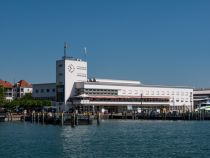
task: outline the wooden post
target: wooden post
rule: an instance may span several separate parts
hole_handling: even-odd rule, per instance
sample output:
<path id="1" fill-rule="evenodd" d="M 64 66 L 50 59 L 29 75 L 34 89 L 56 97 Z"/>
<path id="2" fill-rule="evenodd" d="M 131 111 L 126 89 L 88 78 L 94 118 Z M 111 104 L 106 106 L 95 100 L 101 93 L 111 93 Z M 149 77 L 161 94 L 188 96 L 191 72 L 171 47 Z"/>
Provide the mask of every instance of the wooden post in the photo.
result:
<path id="1" fill-rule="evenodd" d="M 10 121 L 12 121 L 13 120 L 12 115 L 12 113 L 10 113 Z"/>
<path id="2" fill-rule="evenodd" d="M 97 125 L 100 125 L 100 112 L 98 112 L 97 115 Z"/>
<path id="3" fill-rule="evenodd" d="M 63 127 L 64 123 L 64 113 L 62 111 L 61 116 L 61 124 Z"/>
<path id="4" fill-rule="evenodd" d="M 88 124 L 90 124 L 90 114 L 88 114 Z"/>
<path id="5" fill-rule="evenodd" d="M 38 116 L 37 120 L 39 124 L 39 120 L 40 118 L 39 117 L 40 115 L 38 111 Z"/>
<path id="6" fill-rule="evenodd" d="M 44 123 L 45 119 L 44 121 L 45 115 L 43 111 L 42 113 L 42 121 L 43 125 Z"/>
<path id="7" fill-rule="evenodd" d="M 75 114 L 74 112 L 71 116 L 71 126 L 74 127 L 75 127 Z"/>
<path id="8" fill-rule="evenodd" d="M 78 114 L 76 114 L 75 117 L 75 125 L 78 125 Z"/>

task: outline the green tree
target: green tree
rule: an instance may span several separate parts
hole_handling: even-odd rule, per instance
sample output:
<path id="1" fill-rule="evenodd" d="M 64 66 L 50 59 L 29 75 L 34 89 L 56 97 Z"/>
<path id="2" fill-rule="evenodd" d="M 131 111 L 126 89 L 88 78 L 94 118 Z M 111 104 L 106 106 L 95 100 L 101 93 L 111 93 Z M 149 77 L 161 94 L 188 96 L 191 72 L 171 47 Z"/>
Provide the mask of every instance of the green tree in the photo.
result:
<path id="1" fill-rule="evenodd" d="M 0 86 L 0 108 L 2 105 L 3 107 L 5 102 L 4 89 L 2 85 L 0 85 Z"/>

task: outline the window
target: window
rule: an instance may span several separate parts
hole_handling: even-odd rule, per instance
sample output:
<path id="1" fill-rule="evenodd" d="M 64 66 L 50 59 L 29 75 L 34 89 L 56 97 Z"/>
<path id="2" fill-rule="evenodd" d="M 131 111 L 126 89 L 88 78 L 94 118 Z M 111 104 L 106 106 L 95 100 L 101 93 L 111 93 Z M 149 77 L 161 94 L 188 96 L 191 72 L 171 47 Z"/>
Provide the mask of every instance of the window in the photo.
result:
<path id="1" fill-rule="evenodd" d="M 60 73 L 59 72 L 59 76 L 62 76 L 64 74 Z"/>
<path id="2" fill-rule="evenodd" d="M 44 89 L 41 89 L 41 93 L 44 93 Z"/>
<path id="3" fill-rule="evenodd" d="M 57 66 L 61 67 L 64 65 L 60 64 Z"/>
<path id="4" fill-rule="evenodd" d="M 39 90 L 37 89 L 34 91 L 37 93 L 39 93 Z"/>
<path id="5" fill-rule="evenodd" d="M 46 89 L 46 91 L 48 94 L 50 90 L 48 89 Z"/>
<path id="6" fill-rule="evenodd" d="M 185 96 L 188 96 L 188 92 L 185 92 Z"/>
<path id="7" fill-rule="evenodd" d="M 55 89 L 52 89 L 52 92 L 55 92 Z"/>
<path id="8" fill-rule="evenodd" d="M 181 96 L 184 96 L 184 92 L 181 92 Z"/>

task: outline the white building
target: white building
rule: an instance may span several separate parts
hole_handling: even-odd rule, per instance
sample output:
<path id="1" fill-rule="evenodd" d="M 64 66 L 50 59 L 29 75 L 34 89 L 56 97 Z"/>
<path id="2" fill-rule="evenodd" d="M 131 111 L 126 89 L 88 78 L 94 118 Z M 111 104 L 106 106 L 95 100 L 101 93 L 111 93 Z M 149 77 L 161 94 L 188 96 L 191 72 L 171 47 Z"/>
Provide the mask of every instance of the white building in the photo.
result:
<path id="1" fill-rule="evenodd" d="M 15 84 L 13 89 L 14 93 L 14 98 L 20 98 L 24 96 L 26 94 L 32 94 L 33 89 L 31 84 L 24 80 L 21 80 L 19 81 Z"/>
<path id="2" fill-rule="evenodd" d="M 72 107 L 77 108 L 82 111 L 88 111 L 105 109 L 111 112 L 121 112 L 129 108 L 135 109 L 139 108 L 146 109 L 156 109 L 168 111 L 180 111 L 178 112 L 193 111 L 193 89 L 188 87 L 165 86 L 161 86 L 145 85 L 138 81 L 115 80 L 99 79 L 95 78 L 87 80 L 87 62 L 82 60 L 68 57 L 64 54 L 63 59 L 56 61 L 56 84 L 43 84 L 33 85 L 34 90 L 33 92 L 33 96 L 39 98 L 51 98 L 54 96 L 56 99 L 56 103 L 57 107 L 61 110 L 67 110 Z M 48 93 L 45 89 L 51 89 L 56 87 L 56 93 Z"/>
<path id="3" fill-rule="evenodd" d="M 185 87 L 180 87 L 158 86 L 144 85 L 137 81 L 128 81 L 97 79 L 92 79 L 87 82 L 76 82 L 76 88 L 77 92 L 76 97 L 68 99 L 75 105 L 77 105 L 87 109 L 93 105 L 99 109 L 103 108 L 105 109 L 109 109 L 115 112 L 120 112 L 124 110 L 129 106 L 131 106 L 135 109 L 140 108 L 162 109 L 164 108 L 168 111 L 177 111 L 181 112 L 188 111 L 193 111 L 193 89 Z"/>
<path id="4" fill-rule="evenodd" d="M 201 103 L 205 102 L 210 101 L 210 88 L 203 88 L 199 89 L 194 89 L 194 95 L 193 93 L 194 97 L 194 107 L 197 108 L 198 108 Z"/>

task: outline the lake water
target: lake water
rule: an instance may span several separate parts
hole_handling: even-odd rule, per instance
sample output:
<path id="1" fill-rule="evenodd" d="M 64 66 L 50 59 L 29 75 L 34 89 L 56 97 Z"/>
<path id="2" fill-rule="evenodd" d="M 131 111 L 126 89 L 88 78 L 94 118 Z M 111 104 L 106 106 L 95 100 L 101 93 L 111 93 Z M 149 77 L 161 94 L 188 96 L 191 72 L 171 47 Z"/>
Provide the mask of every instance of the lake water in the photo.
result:
<path id="1" fill-rule="evenodd" d="M 112 158 L 120 157 L 118 158 L 129 157 L 143 157 L 147 158 L 151 157 L 172 158 L 210 158 L 210 121 L 205 121 L 201 122 L 197 121 L 145 121 L 139 120 L 135 121 L 131 120 L 108 120 L 101 122 L 100 126 L 97 126 L 95 122 L 93 125 L 78 126 L 74 128 L 70 126 L 58 126 L 37 124 L 16 122 L 11 123 L 7 122 L 4 123 L 0 122 L 0 158 L 72 158 L 76 157 L 87 158 Z"/>

